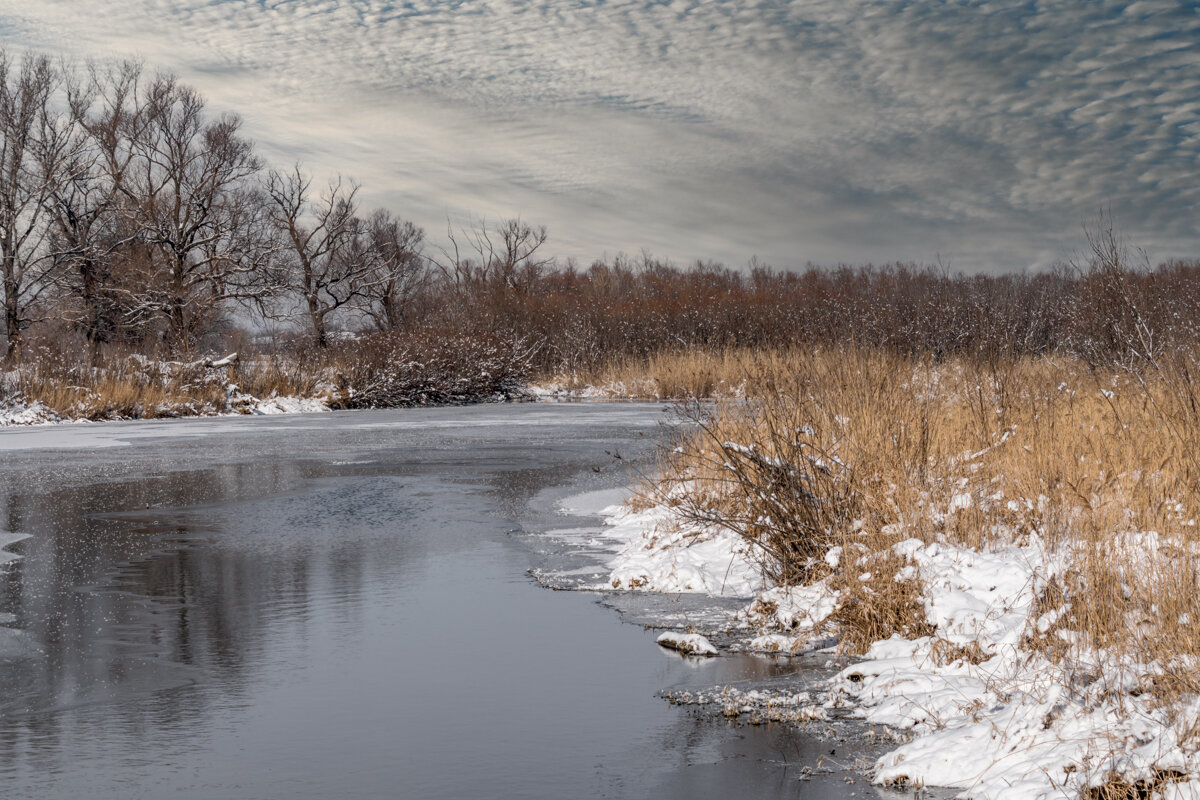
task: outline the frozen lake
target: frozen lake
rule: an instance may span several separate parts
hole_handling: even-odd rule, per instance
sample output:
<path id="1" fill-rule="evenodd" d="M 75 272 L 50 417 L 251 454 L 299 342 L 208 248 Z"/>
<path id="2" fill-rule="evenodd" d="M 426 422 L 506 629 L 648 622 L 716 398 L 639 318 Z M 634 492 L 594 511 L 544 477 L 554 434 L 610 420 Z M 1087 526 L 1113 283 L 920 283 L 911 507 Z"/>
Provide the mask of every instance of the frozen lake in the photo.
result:
<path id="1" fill-rule="evenodd" d="M 627 480 L 623 465 L 649 452 L 664 419 L 660 405 L 524 405 L 300 416 L 145 422 L 0 431 L 0 543 L 21 554 L 0 578 L 0 796 L 7 798 L 554 798 L 841 797 L 878 795 L 860 776 L 837 771 L 802 782 L 802 766 L 851 761 L 832 744 L 780 726 L 739 727 L 655 699 L 659 690 L 772 678 L 792 668 L 756 656 L 687 661 L 654 645 L 656 632 L 627 622 L 598 595 L 541 589 L 527 573 L 557 555 L 544 532 L 565 525 L 556 505 L 567 495 L 617 487 Z"/>

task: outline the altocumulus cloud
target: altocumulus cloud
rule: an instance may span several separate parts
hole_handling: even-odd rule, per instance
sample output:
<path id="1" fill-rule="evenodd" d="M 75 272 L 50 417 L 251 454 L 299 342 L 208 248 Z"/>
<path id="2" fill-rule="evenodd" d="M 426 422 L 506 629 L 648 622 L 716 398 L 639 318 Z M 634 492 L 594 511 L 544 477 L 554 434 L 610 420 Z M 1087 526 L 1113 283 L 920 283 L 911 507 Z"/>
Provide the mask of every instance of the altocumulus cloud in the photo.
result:
<path id="1" fill-rule="evenodd" d="M 1109 206 L 1130 236 L 1157 256 L 1196 255 L 1200 238 L 1200 13 L 1194 3 L 1061 1 L 887 2 L 880 0 L 416 0 L 37 0 L 0 0 L 0 39 L 9 47 L 32 46 L 78 56 L 142 56 L 150 66 L 175 71 L 204 90 L 215 106 L 240 111 L 269 158 L 284 162 L 300 158 L 316 171 L 349 173 L 364 183 L 371 197 L 437 232 L 450 215 L 517 215 L 549 225 L 557 252 L 584 258 L 643 247 L 680 260 L 709 256 L 737 265 L 753 254 L 778 265 L 944 258 L 964 270 L 1040 266 L 1071 253 L 1084 220 Z"/>

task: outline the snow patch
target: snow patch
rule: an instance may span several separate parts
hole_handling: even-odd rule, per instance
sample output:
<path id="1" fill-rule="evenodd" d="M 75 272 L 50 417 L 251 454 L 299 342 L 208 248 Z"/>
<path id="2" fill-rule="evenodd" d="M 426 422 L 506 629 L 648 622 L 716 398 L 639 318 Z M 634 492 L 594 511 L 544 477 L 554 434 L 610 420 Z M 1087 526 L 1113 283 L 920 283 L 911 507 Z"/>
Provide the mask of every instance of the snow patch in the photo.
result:
<path id="1" fill-rule="evenodd" d="M 736 621 L 739 627 L 758 631 L 759 635 L 749 640 L 744 647 L 750 651 L 793 654 L 828 647 L 833 641 L 825 623 L 838 605 L 839 594 L 828 586 L 827 581 L 823 580 L 808 586 L 776 587 L 761 592 L 751 604 L 737 614 Z"/>
<path id="2" fill-rule="evenodd" d="M 46 406 L 38 402 L 28 403 L 21 401 L 0 402 L 0 428 L 15 426 L 40 425 L 58 423 L 64 421 L 58 414 Z"/>
<path id="3" fill-rule="evenodd" d="M 659 645 L 676 650 L 686 655 L 703 656 L 714 656 L 718 654 L 718 650 L 704 636 L 694 633 L 680 633 L 669 631 L 661 634 L 656 640 Z"/>
<path id="4" fill-rule="evenodd" d="M 260 400 L 249 405 L 249 414 L 264 415 L 329 412 L 330 410 L 327 401 L 323 398 L 306 398 L 293 396 L 274 397 L 264 400 Z"/>
<path id="5" fill-rule="evenodd" d="M 694 526 L 681 523 L 667 506 L 657 506 L 646 510 L 610 509 L 605 518 L 609 537 L 623 543 L 610 565 L 610 587 L 616 589 L 677 593 L 692 592 L 731 597 L 750 597 L 766 588 L 761 569 L 753 559 L 748 546 L 737 534 L 714 526 Z"/>
<path id="6" fill-rule="evenodd" d="M 1163 707 L 1145 687 L 1155 666 L 1079 649 L 1068 663 L 1053 663 L 1028 645 L 1027 635 L 1050 632 L 1062 611 L 1038 607 L 1036 600 L 1053 580 L 1061 580 L 1074 556 L 1069 550 L 1055 551 L 1032 532 L 1017 543 L 994 545 L 981 550 L 909 538 L 891 548 L 908 562 L 903 576 L 922 581 L 925 616 L 937 633 L 910 641 L 897 637 L 873 643 L 863 659 L 830 678 L 820 693 L 822 714 L 851 714 L 896 735 L 898 746 L 876 761 L 874 782 L 903 787 L 941 786 L 960 790 L 963 797 L 996 800 L 1076 798 L 1119 774 L 1124 781 L 1158 785 L 1163 798 L 1198 797 L 1200 769 L 1200 742 L 1195 735 L 1200 697 L 1185 707 Z M 800 587 L 767 587 L 744 542 L 730 532 L 683 523 L 667 505 L 643 510 L 605 509 L 606 535 L 620 547 L 610 567 L 613 588 L 756 597 L 732 619 L 732 629 L 746 632 L 738 649 L 791 655 L 834 644 L 829 619 L 840 598 L 828 580 Z M 1151 531 L 1114 535 L 1113 548 L 1131 571 L 1181 544 Z M 723 703 L 727 714 L 758 713 L 780 703 L 778 694 L 757 703 L 727 691 L 704 701 Z M 947 512 L 969 509 L 978 499 L 962 492 L 952 499 Z M 669 646 L 688 645 L 691 634 L 669 632 L 658 639 Z M 845 553 L 830 553 L 830 565 L 850 566 Z M 699 696 L 680 696 L 671 702 L 700 702 Z"/>

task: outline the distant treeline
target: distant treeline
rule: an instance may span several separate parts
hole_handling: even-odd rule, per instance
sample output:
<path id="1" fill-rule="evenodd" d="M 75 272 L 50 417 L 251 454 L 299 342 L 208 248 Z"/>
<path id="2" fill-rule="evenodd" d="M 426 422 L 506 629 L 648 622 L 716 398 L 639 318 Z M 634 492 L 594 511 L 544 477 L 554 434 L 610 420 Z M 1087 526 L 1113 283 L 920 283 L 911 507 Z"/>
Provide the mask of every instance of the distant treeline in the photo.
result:
<path id="1" fill-rule="evenodd" d="M 548 256 L 546 229 L 515 219 L 450 228 L 445 247 L 430 248 L 421 229 L 386 210 L 360 209 L 357 184 L 338 178 L 317 185 L 299 166 L 273 170 L 257 155 L 236 115 L 210 115 L 200 94 L 170 75 L 149 74 L 137 63 L 94 64 L 82 69 L 64 67 L 36 54 L 16 59 L 0 50 L 0 288 L 6 361 L 21 361 L 22 343 L 34 339 L 102 362 L 108 352 L 171 356 L 227 345 L 251 323 L 277 332 L 275 345 L 324 350 L 335 331 L 461 336 L 517 342 L 539 372 L 588 370 L 616 357 L 638 357 L 679 347 L 758 347 L 847 342 L 909 354 L 970 354 L 988 359 L 1065 351 L 1092 361 L 1152 357 L 1166 346 L 1199 342 L 1200 263 L 1134 264 L 1110 224 L 1103 221 L 1088 235 L 1092 250 L 1085 262 L 1037 274 L 968 276 L 922 265 L 848 266 L 786 273 L 753 263 L 743 272 L 704 262 L 681 268 L 646 256 L 599 261 L 587 267 Z"/>
<path id="2" fill-rule="evenodd" d="M 1090 233 L 1094 253 L 1082 266 L 1064 265 L 1042 274 L 966 275 L 921 265 L 849 266 L 793 272 L 756 267 L 742 273 L 708 263 L 682 269 L 652 260 L 598 262 L 586 269 L 559 265 L 529 274 L 516 283 L 482 275 L 467 283 L 432 282 L 422 297 L 419 316 L 424 324 L 466 331 L 506 333 L 543 342 L 536 361 L 540 372 L 590 370 L 617 356 L 641 357 L 677 348 L 754 348 L 850 344 L 908 355 L 959 356 L 994 359 L 1058 353 L 1078 356 L 1095 365 L 1156 357 L 1169 347 L 1200 344 L 1200 262 L 1169 262 L 1155 269 L 1135 269 L 1111 228 Z"/>

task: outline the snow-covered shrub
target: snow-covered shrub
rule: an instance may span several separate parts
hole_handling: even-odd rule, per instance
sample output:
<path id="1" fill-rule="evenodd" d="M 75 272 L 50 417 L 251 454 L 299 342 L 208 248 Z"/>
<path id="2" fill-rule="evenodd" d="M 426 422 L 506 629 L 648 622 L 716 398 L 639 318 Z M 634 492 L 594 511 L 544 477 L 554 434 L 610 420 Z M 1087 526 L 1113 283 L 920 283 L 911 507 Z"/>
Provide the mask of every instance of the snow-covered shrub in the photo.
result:
<path id="1" fill-rule="evenodd" d="M 527 341 L 502 337 L 486 337 L 449 334 L 435 335 L 378 336 L 358 344 L 344 356 L 337 379 L 336 404 L 346 408 L 378 408 L 432 405 L 454 405 L 494 400 L 523 399 L 534 347 Z"/>

